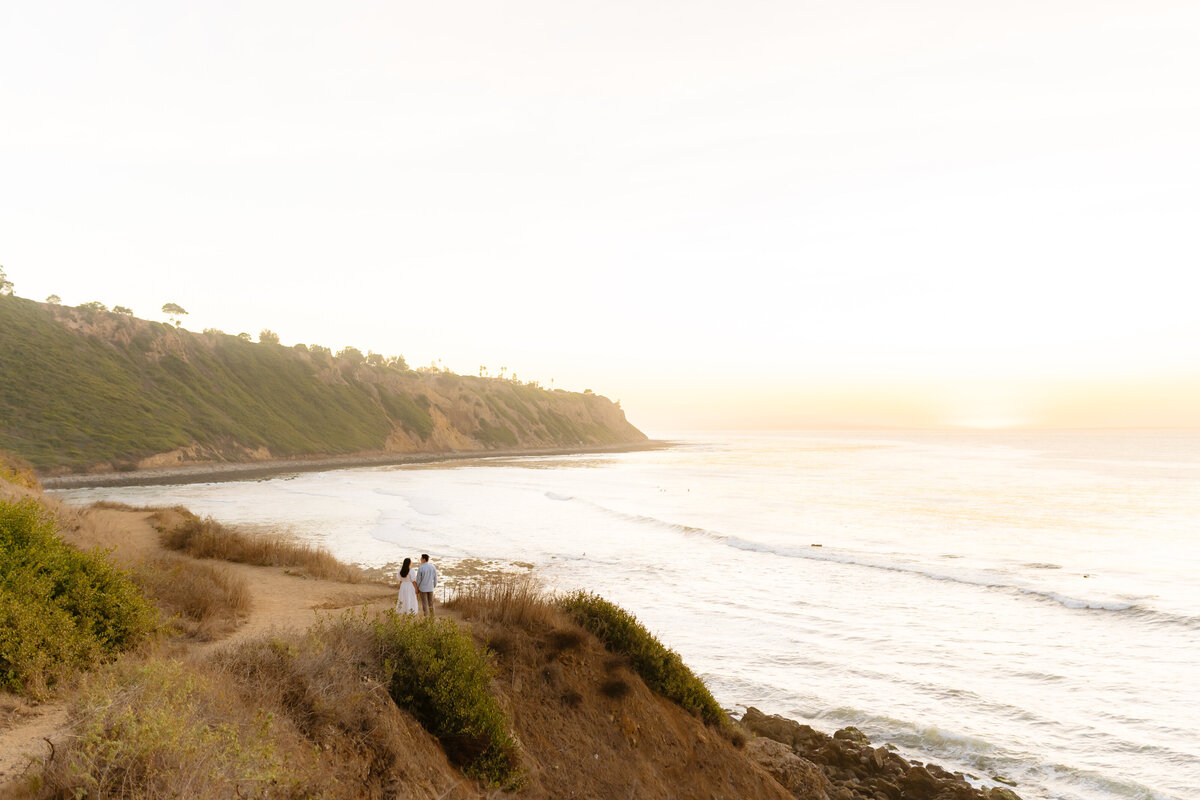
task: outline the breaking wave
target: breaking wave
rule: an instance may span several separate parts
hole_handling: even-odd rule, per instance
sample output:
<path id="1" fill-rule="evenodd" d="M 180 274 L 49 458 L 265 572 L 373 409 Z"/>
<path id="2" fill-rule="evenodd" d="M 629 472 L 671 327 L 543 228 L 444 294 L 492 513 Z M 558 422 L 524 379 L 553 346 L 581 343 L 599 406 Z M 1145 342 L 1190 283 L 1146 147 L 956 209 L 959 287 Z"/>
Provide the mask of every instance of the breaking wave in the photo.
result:
<path id="1" fill-rule="evenodd" d="M 930 580 L 951 582 L 1010 592 L 1057 603 L 1069 609 L 1102 611 L 1119 613 L 1153 623 L 1168 623 L 1200 630 L 1200 617 L 1172 614 L 1145 607 L 1134 602 L 1111 599 L 1101 600 L 1075 597 L 1056 591 L 1030 586 L 996 574 L 980 571 L 974 574 L 939 571 L 921 566 L 907 565 L 872 556 L 825 547 L 772 545 L 704 528 L 679 524 L 644 515 L 621 512 L 582 498 L 547 492 L 546 496 L 553 500 L 583 504 L 614 518 L 687 536 L 706 539 L 739 550 L 763 553 L 782 557 L 843 564 L 915 575 Z"/>

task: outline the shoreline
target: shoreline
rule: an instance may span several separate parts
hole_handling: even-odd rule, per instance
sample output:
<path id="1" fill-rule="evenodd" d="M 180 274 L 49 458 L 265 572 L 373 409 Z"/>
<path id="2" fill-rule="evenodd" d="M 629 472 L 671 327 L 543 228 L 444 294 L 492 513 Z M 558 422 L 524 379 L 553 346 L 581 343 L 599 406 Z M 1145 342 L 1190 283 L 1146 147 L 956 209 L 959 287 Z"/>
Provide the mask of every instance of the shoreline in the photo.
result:
<path id="1" fill-rule="evenodd" d="M 854 726 L 827 733 L 790 718 L 764 714 L 747 703 L 740 721 L 752 737 L 746 748 L 747 766 L 756 765 L 792 796 L 835 796 L 843 800 L 879 800 L 879 786 L 905 792 L 904 796 L 931 797 L 950 791 L 962 800 L 1021 800 L 1021 796 L 1008 787 L 1017 784 L 992 772 L 968 773 L 927 761 L 922 754 L 903 756 L 885 740 L 873 743 Z M 258 635 L 285 617 L 294 625 L 312 609 L 346 608 L 352 591 L 364 605 L 391 607 L 394 588 L 379 592 L 370 584 L 329 590 L 337 582 L 323 577 L 313 580 L 284 568 L 225 564 L 249 580 L 258 592 L 257 616 L 211 644 L 200 645 L 207 650 Z M 135 478 L 148 472 L 158 473 L 162 485 L 196 482 L 204 472 L 217 481 L 242 481 L 248 472 L 265 469 L 277 474 L 365 466 L 388 458 L 382 454 L 298 462 L 285 461 L 219 465 L 200 464 L 149 471 L 73 477 L 81 478 Z M 677 446 L 673 442 L 656 440 L 641 443 L 569 449 L 407 454 L 400 463 L 436 463 L 545 455 L 649 451 Z M 72 504 L 81 513 L 105 515 L 107 542 L 120 541 L 120 547 L 159 541 L 144 519 L 145 510 L 102 509 L 90 511 Z M 15 726 L 8 738 L 8 763 L 33 741 L 66 735 L 65 712 L 58 708 L 27 726 Z M 498 574 L 511 577 L 513 569 L 469 556 L 444 573 L 449 589 L 452 576 L 466 584 Z M 180 481 L 179 476 L 162 474 L 183 470 L 193 473 L 193 481 Z M 13 765 L 0 761 L 0 777 Z M 141 536 L 127 535 L 132 528 L 140 528 Z M 217 479 L 212 477 L 212 466 L 220 467 Z M 307 599 L 296 602 L 300 592 Z M 331 461 L 341 466 L 326 467 Z"/>
<path id="2" fill-rule="evenodd" d="M 175 485 L 256 480 L 292 473 L 331 471 L 364 467 L 393 466 L 502 458 L 598 454 L 660 450 L 676 446 L 675 442 L 663 440 L 648 440 L 639 442 L 566 448 L 551 448 L 405 453 L 392 453 L 288 459 L 248 462 L 198 462 L 191 464 L 124 472 L 88 473 L 37 477 L 43 488 L 50 491 L 67 489 Z"/>

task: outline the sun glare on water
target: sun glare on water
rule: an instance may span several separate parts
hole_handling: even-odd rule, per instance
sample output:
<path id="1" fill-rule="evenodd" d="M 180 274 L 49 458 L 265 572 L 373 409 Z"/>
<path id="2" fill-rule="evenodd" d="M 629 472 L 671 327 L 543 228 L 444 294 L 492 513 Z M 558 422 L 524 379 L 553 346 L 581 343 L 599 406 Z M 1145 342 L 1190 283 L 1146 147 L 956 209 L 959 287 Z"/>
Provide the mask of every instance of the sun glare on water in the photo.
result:
<path id="1" fill-rule="evenodd" d="M 1024 427 L 1031 424 L 1031 420 L 1013 416 L 1004 417 L 980 416 L 951 420 L 950 425 L 954 427 L 989 430 Z"/>

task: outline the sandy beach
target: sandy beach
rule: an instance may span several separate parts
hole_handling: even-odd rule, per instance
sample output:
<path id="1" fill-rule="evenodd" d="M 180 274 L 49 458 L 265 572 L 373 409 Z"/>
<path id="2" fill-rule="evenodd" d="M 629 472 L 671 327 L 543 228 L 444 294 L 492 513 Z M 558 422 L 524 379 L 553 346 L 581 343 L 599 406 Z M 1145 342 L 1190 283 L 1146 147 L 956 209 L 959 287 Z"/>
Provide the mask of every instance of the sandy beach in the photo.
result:
<path id="1" fill-rule="evenodd" d="M 63 489 L 152 485 L 169 485 L 254 480 L 292 473 L 312 472 L 363 467 L 467 461 L 496 458 L 533 457 L 601 453 L 617 453 L 660 449 L 673 446 L 669 441 L 652 440 L 643 442 L 564 448 L 516 449 L 414 453 L 382 453 L 245 462 L 199 462 L 170 467 L 116 472 L 117 471 L 47 476 L 38 476 L 44 489 Z"/>

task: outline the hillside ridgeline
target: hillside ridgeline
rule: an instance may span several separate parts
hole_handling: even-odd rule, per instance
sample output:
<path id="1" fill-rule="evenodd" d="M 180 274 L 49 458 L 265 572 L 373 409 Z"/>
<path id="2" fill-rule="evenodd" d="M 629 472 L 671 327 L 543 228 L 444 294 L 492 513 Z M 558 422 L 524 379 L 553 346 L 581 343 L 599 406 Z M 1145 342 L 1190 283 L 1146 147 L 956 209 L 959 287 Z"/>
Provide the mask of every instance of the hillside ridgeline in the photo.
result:
<path id="1" fill-rule="evenodd" d="M 406 369 L 402 360 L 387 360 L 349 348 L 335 356 L 325 348 L 261 343 L 214 331 L 199 333 L 104 310 L 55 306 L 9 296 L 0 298 L 0 447 L 28 460 L 41 475 L 149 469 L 198 462 L 245 462 L 329 456 L 579 448 L 635 444 L 647 438 L 627 421 L 619 405 L 600 395 L 545 389 L 518 381 Z"/>

